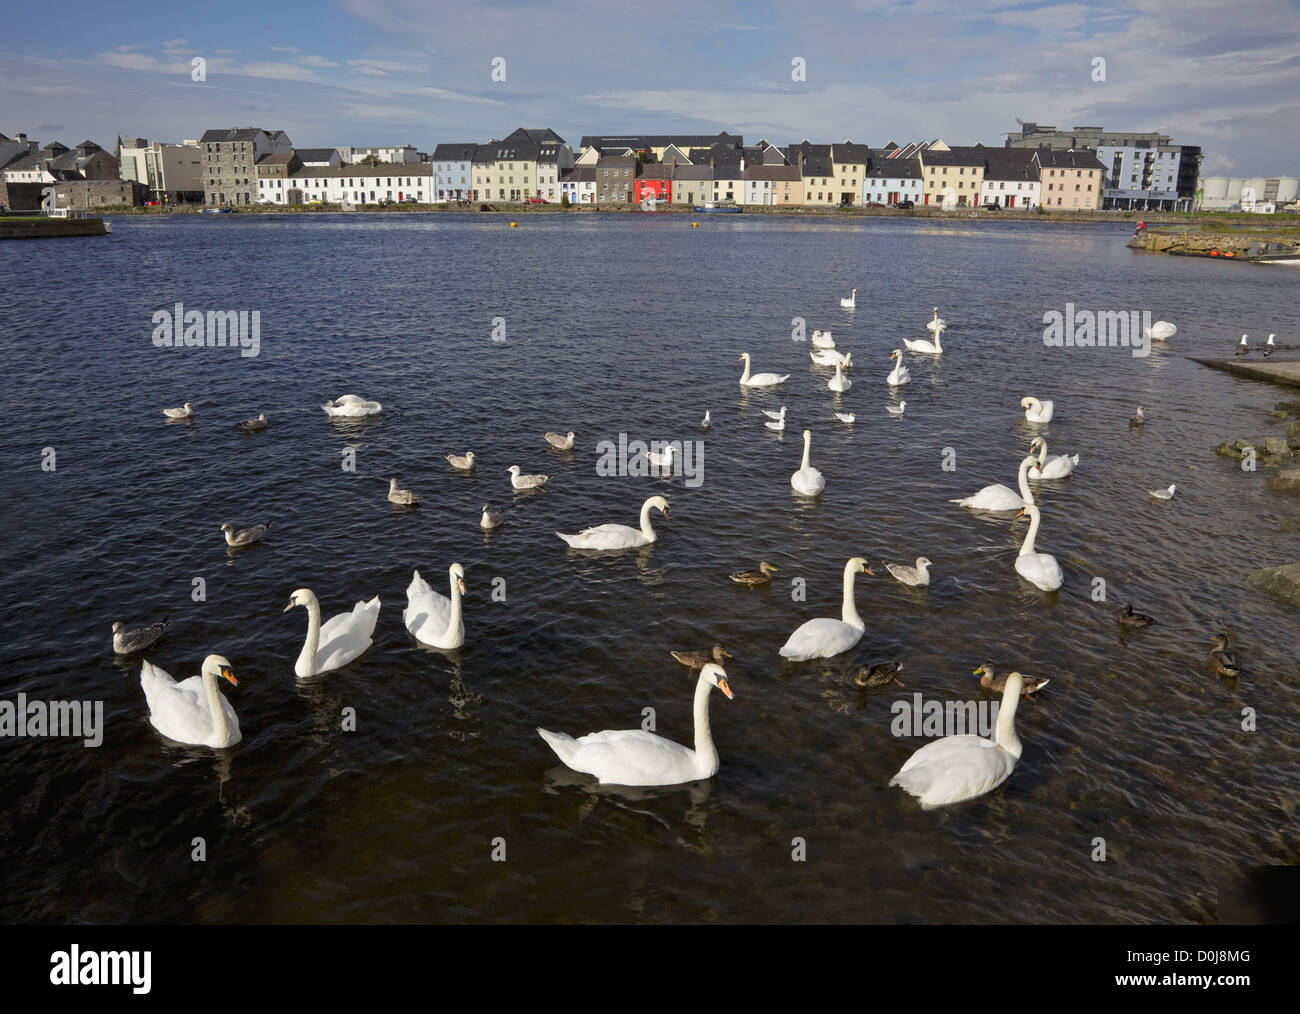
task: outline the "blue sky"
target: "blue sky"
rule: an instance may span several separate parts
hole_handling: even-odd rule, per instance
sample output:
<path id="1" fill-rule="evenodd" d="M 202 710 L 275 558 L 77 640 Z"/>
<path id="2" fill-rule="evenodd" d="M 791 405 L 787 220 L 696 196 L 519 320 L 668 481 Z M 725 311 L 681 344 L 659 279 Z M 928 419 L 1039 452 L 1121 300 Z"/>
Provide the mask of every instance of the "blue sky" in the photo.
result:
<path id="1" fill-rule="evenodd" d="M 1206 174 L 1300 175 L 1300 8 L 1296 0 L 1140 0 L 1136 2 L 970 3 L 959 0 L 823 0 L 786 4 L 664 1 L 632 10 L 600 0 L 544 4 L 474 0 L 457 4 L 412 0 L 281 0 L 275 3 L 131 3 L 109 18 L 101 2 L 66 0 L 55 6 L 10 4 L 0 45 L 0 132 L 74 144 L 86 136 L 110 147 L 118 135 L 180 141 L 217 126 L 284 128 L 297 146 L 409 143 L 426 152 L 441 141 L 485 141 L 521 126 L 551 126 L 575 147 L 583 133 L 740 131 L 748 139 L 884 142 L 941 137 L 951 144 L 998 144 L 1018 118 L 1063 126 L 1081 124 L 1172 133 L 1175 142 L 1203 145 Z M 206 81 L 190 79 L 195 56 L 206 60 Z M 806 81 L 791 80 L 795 57 L 806 62 Z M 1105 60 L 1105 81 L 1092 80 L 1097 57 Z M 491 78 L 497 58 L 504 60 L 505 81 Z"/>

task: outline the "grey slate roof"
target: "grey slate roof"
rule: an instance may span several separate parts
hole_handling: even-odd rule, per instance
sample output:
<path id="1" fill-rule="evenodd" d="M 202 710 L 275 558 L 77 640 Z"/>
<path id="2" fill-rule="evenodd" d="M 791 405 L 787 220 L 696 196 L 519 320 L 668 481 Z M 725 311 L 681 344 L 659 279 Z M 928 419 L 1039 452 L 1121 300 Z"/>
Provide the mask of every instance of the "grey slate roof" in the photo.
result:
<path id="1" fill-rule="evenodd" d="M 743 147 L 743 135 L 730 135 L 725 130 L 715 135 L 647 135 L 637 134 L 615 135 L 591 135 L 583 136 L 580 142 L 580 149 L 585 150 L 590 147 L 602 148 L 611 147 L 630 148 L 634 150 L 675 145 L 684 151 L 691 148 L 710 148 L 718 144 L 722 144 L 735 148 Z"/>
<path id="2" fill-rule="evenodd" d="M 462 161 L 471 161 L 474 157 L 478 145 L 475 143 L 457 142 L 455 143 L 442 143 L 437 145 L 432 155 L 432 161 L 437 162 Z"/>
<path id="3" fill-rule="evenodd" d="M 1080 150 L 1059 150 L 1033 149 L 1041 168 L 1067 168 L 1101 170 L 1105 172 L 1105 167 L 1092 152 Z"/>
<path id="4" fill-rule="evenodd" d="M 832 160 L 837 163 L 866 163 L 870 156 L 870 150 L 867 145 L 848 142 L 832 144 Z"/>
<path id="5" fill-rule="evenodd" d="M 337 148 L 300 148 L 295 150 L 300 160 L 304 162 L 328 162 L 337 152 Z"/>

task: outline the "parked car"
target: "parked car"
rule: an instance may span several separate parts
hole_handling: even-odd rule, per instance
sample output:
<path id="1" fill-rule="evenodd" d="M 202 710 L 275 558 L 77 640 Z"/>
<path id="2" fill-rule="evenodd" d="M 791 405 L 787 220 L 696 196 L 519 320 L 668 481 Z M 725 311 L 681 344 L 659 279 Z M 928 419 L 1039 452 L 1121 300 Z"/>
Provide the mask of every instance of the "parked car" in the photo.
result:
<path id="1" fill-rule="evenodd" d="M 864 206 L 868 208 L 883 208 L 887 206 L 883 203 L 877 202 L 867 202 Z"/>
<path id="2" fill-rule="evenodd" d="M 403 199 L 403 203 L 409 203 L 413 204 L 418 203 L 416 197 L 412 196 L 408 196 Z"/>
<path id="3" fill-rule="evenodd" d="M 1001 210 L 999 204 L 995 203 L 991 203 L 980 206 L 984 209 L 982 210 L 996 212 Z"/>
<path id="4" fill-rule="evenodd" d="M 910 210 L 916 206 L 912 200 L 904 200 L 899 202 L 895 206 L 901 210 Z"/>
<path id="5" fill-rule="evenodd" d="M 546 200 L 544 198 L 533 196 L 535 197 L 529 197 L 526 199 L 526 203 L 533 204 L 547 204 Z"/>

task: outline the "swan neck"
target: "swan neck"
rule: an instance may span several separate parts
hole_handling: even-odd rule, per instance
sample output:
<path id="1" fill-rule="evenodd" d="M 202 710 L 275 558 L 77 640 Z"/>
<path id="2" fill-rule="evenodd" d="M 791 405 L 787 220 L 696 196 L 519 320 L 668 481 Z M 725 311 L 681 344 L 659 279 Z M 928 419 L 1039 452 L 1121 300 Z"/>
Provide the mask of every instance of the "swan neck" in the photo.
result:
<path id="1" fill-rule="evenodd" d="M 996 732 L 996 742 L 998 746 L 1008 751 L 1018 758 L 1022 750 L 1022 746 L 1016 734 L 1014 720 L 1020 698 L 1020 692 L 1013 693 L 1005 692 L 999 710 Z"/>
<path id="2" fill-rule="evenodd" d="M 457 577 L 453 574 L 450 578 L 450 596 L 451 608 L 449 620 L 446 631 L 447 635 L 455 635 L 460 629 L 462 622 L 462 598 Z"/>
<path id="3" fill-rule="evenodd" d="M 1045 440 L 1040 440 L 1037 461 L 1039 468 L 1041 469 L 1045 462 L 1047 457 L 1047 448 Z"/>
<path id="4" fill-rule="evenodd" d="M 805 435 L 804 440 L 804 449 L 801 464 L 801 469 L 806 469 L 810 467 L 811 433 Z"/>
<path id="5" fill-rule="evenodd" d="M 1034 546 L 1041 519 L 1041 514 L 1036 511 L 1031 515 L 1030 528 L 1018 555 L 1024 556 L 1035 552 Z"/>
<path id="6" fill-rule="evenodd" d="M 319 647 L 321 620 L 319 603 L 314 594 L 308 601 L 306 605 L 309 617 L 307 636 L 295 667 L 296 671 L 299 676 L 311 675 L 315 673 L 315 661 Z"/>
<path id="7" fill-rule="evenodd" d="M 695 753 L 697 766 L 702 770 L 711 774 L 718 769 L 718 755 L 712 738 L 708 712 L 710 695 L 712 685 L 702 672 L 697 682 L 694 698 Z"/>
<path id="8" fill-rule="evenodd" d="M 206 670 L 203 673 L 203 681 L 210 711 L 212 724 L 216 738 L 224 741 L 229 738 L 229 725 L 217 683 L 217 676 Z"/>
<path id="9" fill-rule="evenodd" d="M 744 368 L 740 382 L 743 383 L 747 382 L 750 378 L 750 361 L 747 357 L 743 359 L 744 364 Z"/>
<path id="10" fill-rule="evenodd" d="M 1028 484 L 1028 473 L 1036 460 L 1031 453 L 1023 459 L 1018 470 L 1018 486 L 1020 494 L 1026 506 L 1036 502 Z"/>
<path id="11" fill-rule="evenodd" d="M 640 520 L 640 530 L 645 537 L 652 540 L 655 538 L 655 533 L 651 523 L 651 514 L 652 504 L 649 500 L 642 505 Z"/>
<path id="12" fill-rule="evenodd" d="M 865 626 L 856 608 L 854 592 L 855 584 L 856 568 L 851 564 L 846 566 L 843 579 L 842 622 L 859 629 Z"/>

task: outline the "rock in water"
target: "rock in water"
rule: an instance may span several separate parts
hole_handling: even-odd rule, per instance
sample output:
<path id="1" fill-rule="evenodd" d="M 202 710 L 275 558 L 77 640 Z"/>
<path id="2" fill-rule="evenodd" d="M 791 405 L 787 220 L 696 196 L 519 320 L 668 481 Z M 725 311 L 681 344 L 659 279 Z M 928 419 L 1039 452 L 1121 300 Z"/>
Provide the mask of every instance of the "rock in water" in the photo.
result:
<path id="1" fill-rule="evenodd" d="M 1300 609 L 1300 563 L 1284 565 L 1264 568 L 1251 572 L 1247 579 L 1250 586 L 1255 589 Z M 1300 477 L 1300 469 L 1294 472 Z"/>

